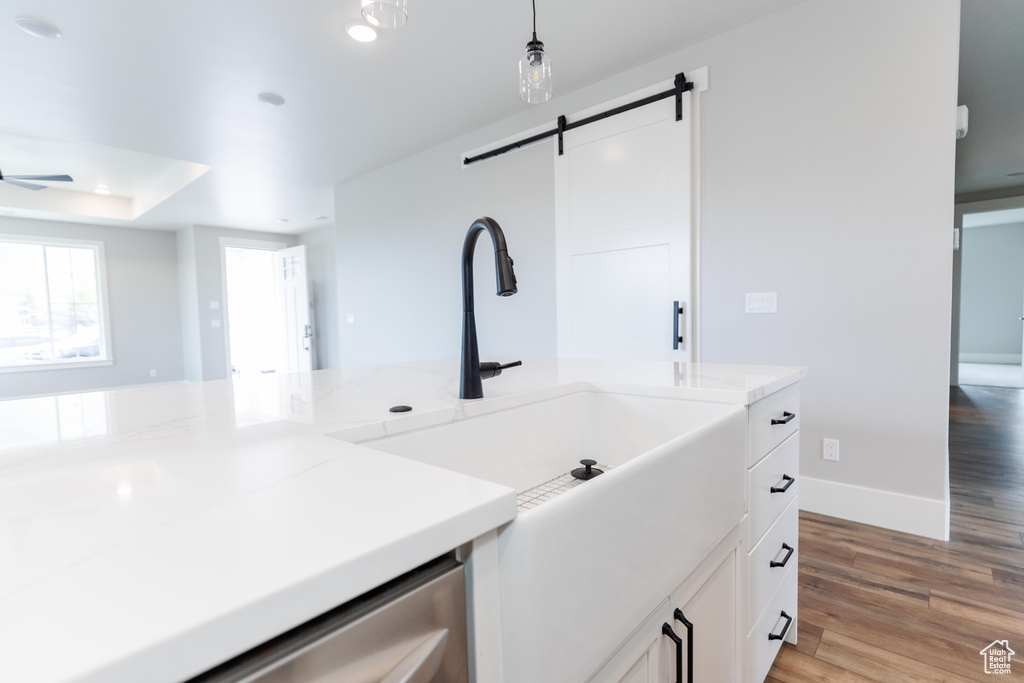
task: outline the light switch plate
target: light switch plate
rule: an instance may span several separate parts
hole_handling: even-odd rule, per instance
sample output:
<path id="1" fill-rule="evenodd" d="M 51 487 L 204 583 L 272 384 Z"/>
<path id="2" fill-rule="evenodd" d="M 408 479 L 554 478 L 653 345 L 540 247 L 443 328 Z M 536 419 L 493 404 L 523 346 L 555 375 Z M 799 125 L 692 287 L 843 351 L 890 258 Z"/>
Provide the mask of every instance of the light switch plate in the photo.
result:
<path id="1" fill-rule="evenodd" d="M 221 321 L 218 319 L 214 319 L 210 321 L 210 323 L 212 328 L 220 328 L 221 326 Z"/>
<path id="2" fill-rule="evenodd" d="M 777 292 L 765 292 L 763 293 L 747 293 L 745 300 L 745 313 L 750 314 L 765 314 L 777 312 Z"/>
<path id="3" fill-rule="evenodd" d="M 346 323 L 349 324 L 354 324 L 355 322 L 355 317 L 354 313 L 348 313 L 346 316 Z"/>

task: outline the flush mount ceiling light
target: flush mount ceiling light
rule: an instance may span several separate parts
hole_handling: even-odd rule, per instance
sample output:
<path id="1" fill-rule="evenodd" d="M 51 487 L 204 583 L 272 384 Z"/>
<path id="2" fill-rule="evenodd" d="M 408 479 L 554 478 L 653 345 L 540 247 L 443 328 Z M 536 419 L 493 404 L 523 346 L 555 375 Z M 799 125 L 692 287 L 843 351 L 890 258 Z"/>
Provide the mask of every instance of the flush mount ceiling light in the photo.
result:
<path id="1" fill-rule="evenodd" d="M 93 192 L 99 195 L 111 195 L 111 190 L 107 188 L 101 187 L 96 187 Z"/>
<path id="2" fill-rule="evenodd" d="M 533 0 L 533 28 L 532 39 L 527 43 L 525 53 L 519 61 L 519 90 L 521 100 L 527 103 L 536 104 L 547 102 L 552 96 L 551 66 L 550 57 L 544 52 L 544 44 L 537 39 L 536 26 L 536 11 L 535 0 Z"/>
<path id="3" fill-rule="evenodd" d="M 281 96 L 275 93 L 267 92 L 262 92 L 257 95 L 257 100 L 269 106 L 279 107 L 285 104 L 285 99 Z"/>
<path id="4" fill-rule="evenodd" d="M 59 28 L 49 23 L 36 18 L 26 17 L 19 17 L 14 20 L 15 25 L 24 32 L 35 37 L 47 39 L 56 39 L 61 37 L 62 33 Z"/>
<path id="5" fill-rule="evenodd" d="M 345 29 L 350 37 L 357 41 L 366 43 L 374 41 L 377 37 L 377 33 L 375 29 L 365 23 L 357 21 L 347 23 Z"/>
<path id="6" fill-rule="evenodd" d="M 362 0 L 362 17 L 372 26 L 380 28 L 397 28 L 403 26 L 407 21 L 407 0 Z"/>

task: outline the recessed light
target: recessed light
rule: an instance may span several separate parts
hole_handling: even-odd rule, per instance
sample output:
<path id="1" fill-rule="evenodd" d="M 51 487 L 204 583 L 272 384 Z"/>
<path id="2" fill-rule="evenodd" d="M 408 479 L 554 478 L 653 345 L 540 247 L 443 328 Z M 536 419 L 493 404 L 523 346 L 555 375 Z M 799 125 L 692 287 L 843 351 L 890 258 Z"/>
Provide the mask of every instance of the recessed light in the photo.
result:
<path id="1" fill-rule="evenodd" d="M 111 190 L 107 188 L 101 187 L 96 187 L 94 190 L 95 193 L 101 195 L 111 195 Z"/>
<path id="2" fill-rule="evenodd" d="M 286 223 L 290 222 L 289 219 L 285 218 L 277 218 L 278 222 L 282 223 Z"/>
<path id="3" fill-rule="evenodd" d="M 270 106 L 278 107 L 285 104 L 285 99 L 278 94 L 269 92 L 263 92 L 257 95 L 258 102 L 259 101 Z"/>
<path id="4" fill-rule="evenodd" d="M 377 33 L 375 29 L 365 23 L 357 21 L 347 23 L 345 29 L 349 36 L 355 40 L 361 42 L 373 42 L 377 37 Z"/>
<path id="5" fill-rule="evenodd" d="M 62 33 L 59 28 L 49 23 L 36 18 L 26 17 L 17 17 L 14 21 L 17 27 L 26 33 L 35 37 L 47 39 L 56 39 L 61 37 Z"/>
<path id="6" fill-rule="evenodd" d="M 315 220 L 319 221 L 326 220 L 330 217 L 321 214 L 314 217 L 314 221 Z"/>

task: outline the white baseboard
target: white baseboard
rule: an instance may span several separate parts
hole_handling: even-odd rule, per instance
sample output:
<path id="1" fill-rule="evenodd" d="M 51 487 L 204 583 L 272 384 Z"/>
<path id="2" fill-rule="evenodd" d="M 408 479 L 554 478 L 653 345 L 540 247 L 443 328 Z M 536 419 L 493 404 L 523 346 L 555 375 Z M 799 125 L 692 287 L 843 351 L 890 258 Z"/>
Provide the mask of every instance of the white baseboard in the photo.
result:
<path id="1" fill-rule="evenodd" d="M 929 499 L 813 478 L 801 477 L 799 499 L 800 509 L 857 522 L 941 540 L 948 540 L 948 504 L 942 500 Z"/>
<path id="2" fill-rule="evenodd" d="M 964 363 L 998 364 L 1015 365 L 1022 365 L 1022 354 L 974 353 L 959 353 L 959 362 Z"/>

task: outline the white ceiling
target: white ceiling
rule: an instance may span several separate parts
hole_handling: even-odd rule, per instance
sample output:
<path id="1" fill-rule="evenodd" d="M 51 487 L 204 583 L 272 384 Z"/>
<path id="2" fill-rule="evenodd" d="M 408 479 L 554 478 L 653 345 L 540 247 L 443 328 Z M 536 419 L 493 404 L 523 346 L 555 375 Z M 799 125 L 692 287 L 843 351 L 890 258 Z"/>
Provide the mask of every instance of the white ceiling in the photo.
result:
<path id="1" fill-rule="evenodd" d="M 144 214 L 208 171 L 208 166 L 90 143 L 55 139 L 18 131 L 0 129 L 0 170 L 9 175 L 69 175 L 74 179 L 70 182 L 36 181 L 48 189 L 35 191 L 7 184 L 0 184 L 0 205 L 6 212 L 15 211 L 27 216 L 62 220 L 73 219 L 94 219 L 94 223 L 110 219 L 131 221 Z M 106 195 L 95 194 L 97 187 L 109 190 Z"/>
<path id="2" fill-rule="evenodd" d="M 529 37 L 530 1 L 410 0 L 407 26 L 382 33 L 376 43 L 358 44 L 344 35 L 344 23 L 359 17 L 359 0 L 262 0 L 170 0 L 124 1 L 1 0 L 0 43 L 4 45 L 4 65 L 0 72 L 0 127 L 213 166 L 209 172 L 128 225 L 167 229 L 194 223 L 295 233 L 318 224 L 315 215 L 334 215 L 332 185 L 523 110 L 516 91 L 516 61 Z M 627 0 L 538 0 L 538 33 L 552 56 L 557 96 L 792 5 L 802 0 L 655 0 L 641 4 Z M 37 17 L 57 25 L 64 34 L 59 40 L 33 39 L 12 24 L 17 16 Z M 264 90 L 281 94 L 288 103 L 277 109 L 257 102 L 256 95 Z M 46 173 L 67 173 L 59 159 L 45 159 Z M 0 168 L 6 171 L 4 142 L 0 138 Z M 95 173 L 118 173 L 113 166 Z"/>
<path id="3" fill-rule="evenodd" d="M 1010 173 L 1024 172 L 1024 3 L 1020 0 L 962 0 L 961 20 L 959 103 L 969 107 L 969 131 L 965 138 L 957 142 L 956 193 L 961 194 L 1003 188 L 1024 186 L 1024 174 L 1007 177 Z"/>

